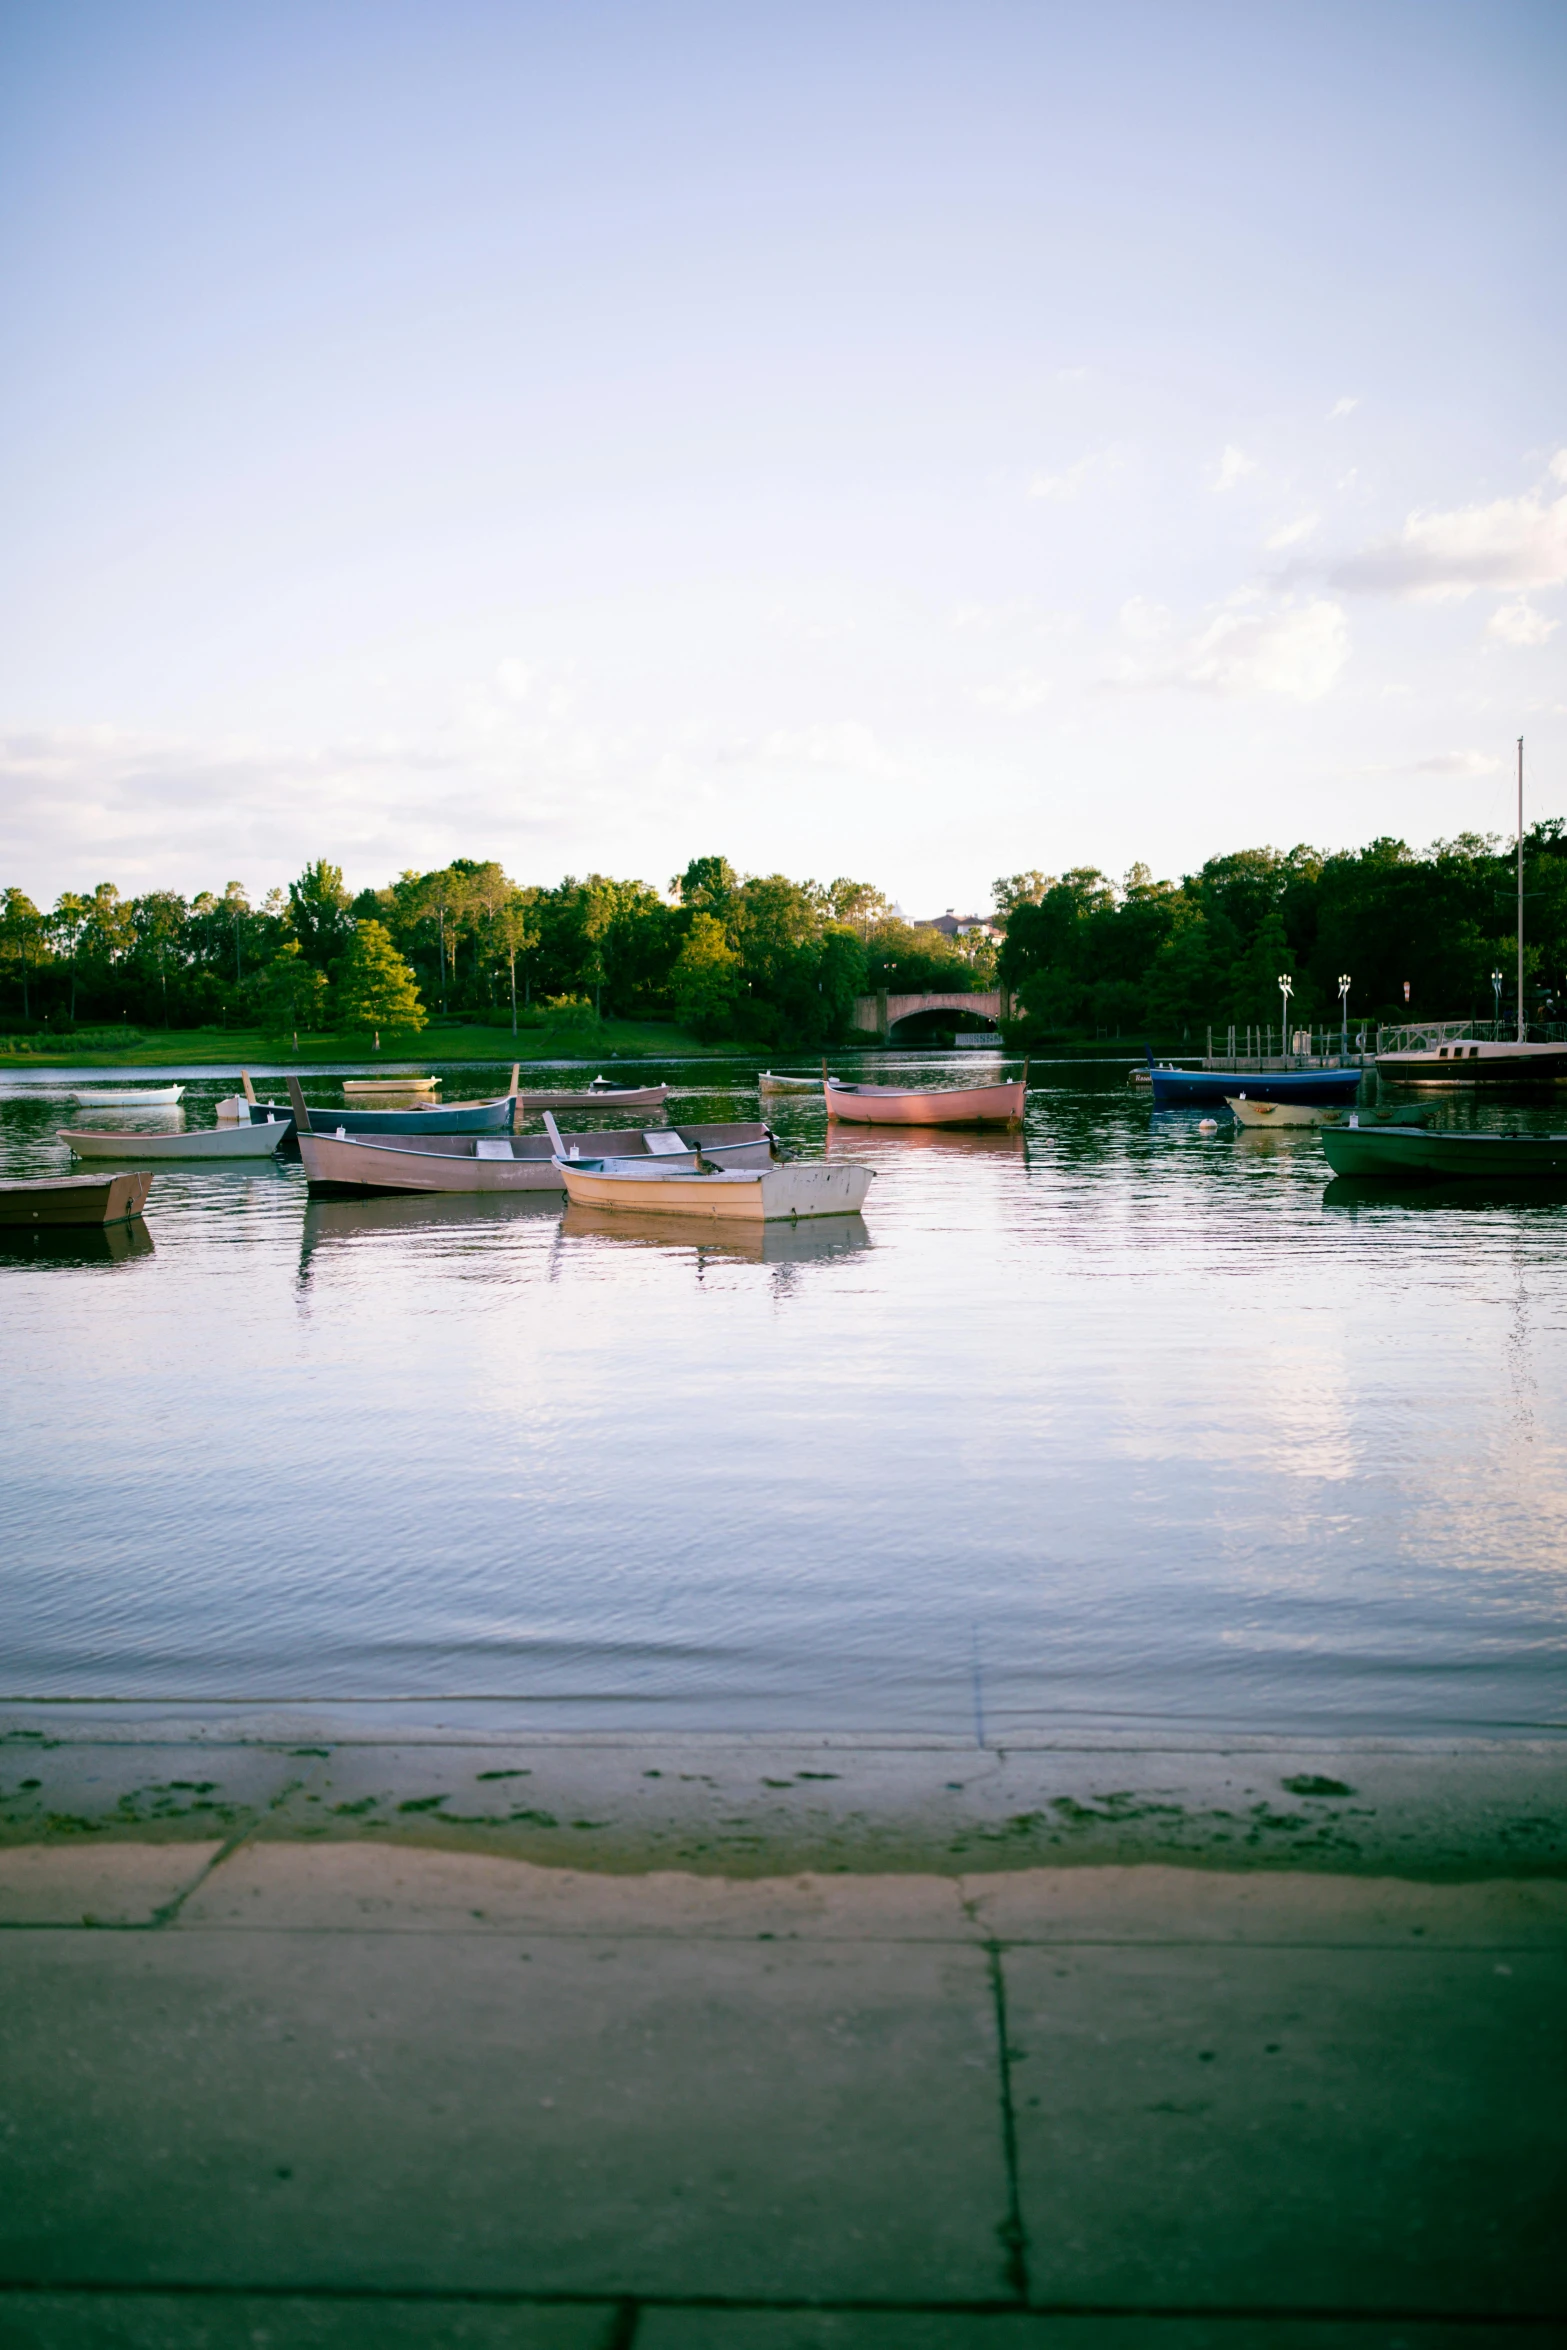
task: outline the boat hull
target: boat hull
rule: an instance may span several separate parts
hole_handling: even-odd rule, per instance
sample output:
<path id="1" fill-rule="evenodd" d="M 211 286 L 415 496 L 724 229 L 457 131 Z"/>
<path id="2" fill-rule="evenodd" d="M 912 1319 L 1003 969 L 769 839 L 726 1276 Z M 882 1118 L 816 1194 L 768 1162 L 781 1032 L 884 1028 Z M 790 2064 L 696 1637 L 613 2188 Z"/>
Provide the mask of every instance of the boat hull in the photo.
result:
<path id="1" fill-rule="evenodd" d="M 1448 1046 L 1378 1055 L 1376 1066 L 1379 1074 L 1402 1083 L 1417 1084 L 1539 1083 L 1567 1081 L 1567 1044 L 1471 1043 L 1464 1041 Z"/>
<path id="2" fill-rule="evenodd" d="M 1313 1103 L 1256 1101 L 1245 1095 L 1225 1096 L 1227 1106 L 1238 1124 L 1250 1128 L 1315 1127 L 1336 1114 L 1334 1105 Z"/>
<path id="3" fill-rule="evenodd" d="M 278 1123 L 263 1127 L 235 1125 L 197 1131 L 160 1134 L 106 1130 L 57 1130 L 76 1158 L 93 1159 L 195 1161 L 258 1159 L 274 1154 L 290 1130 L 286 1124 Z"/>
<path id="4" fill-rule="evenodd" d="M 874 1171 L 852 1162 L 836 1165 L 810 1161 L 763 1172 L 683 1173 L 628 1172 L 560 1163 L 564 1186 L 574 1207 L 680 1217 L 687 1220 L 753 1224 L 855 1214 L 863 1205 Z"/>
<path id="5" fill-rule="evenodd" d="M 1025 1106 L 1025 1086 L 1022 1080 L 995 1085 L 921 1091 L 845 1085 L 829 1079 L 823 1080 L 828 1118 L 834 1122 L 878 1126 L 1021 1127 Z"/>
<path id="6" fill-rule="evenodd" d="M 1433 1134 L 1420 1127 L 1344 1127 L 1322 1129 L 1323 1150 L 1335 1175 L 1379 1178 L 1396 1182 L 1434 1182 L 1475 1181 L 1495 1184 L 1540 1183 L 1567 1185 L 1567 1135 L 1535 1136 L 1500 1134 Z"/>
<path id="7" fill-rule="evenodd" d="M 598 1110 L 655 1108 L 666 1102 L 670 1089 L 666 1084 L 637 1088 L 616 1088 L 598 1086 L 572 1091 L 527 1091 L 518 1094 L 518 1107 L 521 1112 L 568 1109 Z"/>
<path id="8" fill-rule="evenodd" d="M 811 1077 L 780 1076 L 768 1071 L 762 1071 L 758 1078 L 758 1091 L 763 1094 L 818 1095 L 822 1092 L 822 1079 Z"/>
<path id="9" fill-rule="evenodd" d="M 1349 1104 L 1357 1100 L 1362 1076 L 1361 1069 L 1223 1072 L 1168 1069 L 1155 1066 L 1149 1073 L 1154 1107 L 1169 1108 L 1200 1104 L 1221 1104 L 1243 1092 L 1249 1101 L 1321 1104 Z"/>
<path id="10" fill-rule="evenodd" d="M 182 1099 L 185 1088 L 178 1084 L 157 1088 L 129 1089 L 89 1089 L 72 1092 L 67 1098 L 79 1106 L 94 1108 L 158 1108 L 174 1106 Z"/>
<path id="11" fill-rule="evenodd" d="M 300 1154 L 311 1185 L 363 1191 L 401 1191 L 431 1194 L 544 1192 L 560 1194 L 565 1187 L 547 1135 L 509 1137 L 507 1156 L 479 1157 L 476 1139 L 432 1137 L 402 1138 L 337 1137 L 313 1132 L 299 1136 Z M 764 1125 L 746 1126 L 693 1126 L 668 1131 L 686 1143 L 691 1159 L 703 1153 L 727 1167 L 766 1168 L 773 1164 L 772 1136 Z M 587 1158 L 646 1153 L 650 1165 L 657 1164 L 640 1135 L 633 1132 L 573 1135 L 563 1138 Z"/>
<path id="12" fill-rule="evenodd" d="M 0 1226 L 56 1229 L 98 1227 L 141 1217 L 153 1177 L 151 1172 L 130 1171 L 103 1177 L 90 1175 L 0 1183 Z"/>

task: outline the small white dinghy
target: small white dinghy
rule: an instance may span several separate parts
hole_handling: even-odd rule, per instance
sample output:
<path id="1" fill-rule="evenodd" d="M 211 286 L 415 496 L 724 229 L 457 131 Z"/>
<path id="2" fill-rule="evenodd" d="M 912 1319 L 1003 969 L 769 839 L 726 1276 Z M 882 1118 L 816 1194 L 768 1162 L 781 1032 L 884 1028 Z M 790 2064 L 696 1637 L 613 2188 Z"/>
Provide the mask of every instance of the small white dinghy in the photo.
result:
<path id="1" fill-rule="evenodd" d="M 58 1136 L 78 1159 L 114 1159 L 124 1161 L 170 1160 L 175 1161 L 256 1159 L 273 1155 L 292 1127 L 287 1120 L 270 1120 L 265 1123 L 226 1125 L 194 1132 L 152 1133 L 108 1129 L 88 1130 L 58 1130 Z"/>
<path id="2" fill-rule="evenodd" d="M 709 1171 L 684 1165 L 660 1166 L 643 1161 L 556 1158 L 556 1165 L 573 1206 L 754 1223 L 842 1216 L 860 1211 L 874 1173 L 858 1163 L 796 1163 L 772 1169 Z"/>
<path id="3" fill-rule="evenodd" d="M 66 1097 L 80 1106 L 90 1108 L 158 1108 L 172 1106 L 181 1101 L 185 1088 L 176 1084 L 162 1087 L 148 1087 L 136 1089 L 95 1089 L 74 1091 Z"/>
<path id="4" fill-rule="evenodd" d="M 823 1081 L 819 1078 L 792 1075 L 763 1070 L 758 1075 L 758 1091 L 765 1094 L 821 1095 Z"/>
<path id="5" fill-rule="evenodd" d="M 1327 1106 L 1303 1101 L 1294 1102 L 1251 1100 L 1243 1093 L 1234 1097 L 1226 1097 L 1226 1105 L 1239 1124 L 1250 1127 L 1313 1127 L 1321 1125 L 1330 1113 Z"/>

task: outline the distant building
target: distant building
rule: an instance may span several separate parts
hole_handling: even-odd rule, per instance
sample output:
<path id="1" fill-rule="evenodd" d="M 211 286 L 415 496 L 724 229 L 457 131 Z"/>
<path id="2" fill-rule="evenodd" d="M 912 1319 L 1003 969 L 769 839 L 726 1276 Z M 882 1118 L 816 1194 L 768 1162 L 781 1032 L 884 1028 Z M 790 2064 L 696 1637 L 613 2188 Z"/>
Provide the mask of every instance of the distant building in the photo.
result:
<path id="1" fill-rule="evenodd" d="M 998 940 L 1005 936 L 1005 922 L 991 915 L 967 914 L 959 917 L 950 907 L 941 917 L 916 920 L 913 927 L 934 929 L 947 938 L 965 937 L 978 931 Z"/>

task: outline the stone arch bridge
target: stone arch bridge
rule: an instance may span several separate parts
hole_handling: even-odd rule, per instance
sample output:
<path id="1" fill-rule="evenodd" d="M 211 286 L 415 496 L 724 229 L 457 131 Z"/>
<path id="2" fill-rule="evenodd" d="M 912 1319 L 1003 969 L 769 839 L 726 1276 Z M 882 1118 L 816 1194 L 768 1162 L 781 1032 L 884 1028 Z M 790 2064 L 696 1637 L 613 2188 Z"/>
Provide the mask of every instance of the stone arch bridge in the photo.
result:
<path id="1" fill-rule="evenodd" d="M 994 1028 L 1011 1013 L 1010 998 L 1005 990 L 995 989 L 984 992 L 962 993 L 952 992 L 878 993 L 855 998 L 852 1025 L 857 1032 L 878 1037 L 882 1041 L 899 1041 L 893 1032 L 900 1029 L 910 1036 L 917 1032 L 905 1023 L 937 1024 L 928 1017 L 946 1012 L 970 1015 L 960 1025 L 970 1026 L 974 1015 L 983 1025 Z"/>

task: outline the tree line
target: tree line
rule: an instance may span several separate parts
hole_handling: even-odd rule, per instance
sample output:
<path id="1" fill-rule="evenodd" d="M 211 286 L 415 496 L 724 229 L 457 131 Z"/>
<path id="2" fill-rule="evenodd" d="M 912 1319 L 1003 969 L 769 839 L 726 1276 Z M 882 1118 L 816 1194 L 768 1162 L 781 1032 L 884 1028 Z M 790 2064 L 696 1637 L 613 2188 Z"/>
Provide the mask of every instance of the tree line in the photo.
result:
<path id="1" fill-rule="evenodd" d="M 349 1030 L 414 1034 L 435 1016 L 511 1027 L 666 1019 L 705 1040 L 812 1048 L 845 1038 L 855 997 L 874 992 L 1010 990 L 1016 1041 L 1119 1035 L 1194 1042 L 1205 1027 L 1277 1020 L 1280 974 L 1291 975 L 1293 1022 L 1336 1021 L 1341 975 L 1350 974 L 1353 1020 L 1491 1016 L 1499 970 L 1503 1018 L 1515 1018 L 1515 873 L 1509 846 L 1469 833 L 1419 852 L 1390 837 L 1351 851 L 1249 849 L 1213 858 L 1178 881 L 1157 880 L 1139 863 L 1119 883 L 1095 867 L 1009 875 L 994 884 L 1001 945 L 982 932 L 955 938 L 902 919 L 873 884 L 741 874 L 721 855 L 694 859 L 665 891 L 595 873 L 547 887 L 517 885 L 497 863 L 466 860 L 351 895 L 339 868 L 323 859 L 255 905 L 239 882 L 187 899 L 164 889 L 126 898 L 109 882 L 41 909 L 17 886 L 0 898 L 0 1021 L 59 1035 L 95 1023 L 256 1028 L 271 1036 Z M 1525 838 L 1526 1018 L 1567 1018 L 1567 824 L 1537 823 Z"/>
<path id="2" fill-rule="evenodd" d="M 747 877 L 716 855 L 694 860 L 664 894 L 642 881 L 569 876 L 552 888 L 516 884 L 496 862 L 459 859 L 433 873 L 406 872 L 387 887 L 350 894 L 339 868 L 323 858 L 256 905 L 238 881 L 187 900 L 166 889 L 127 898 L 111 883 L 62 895 L 45 911 L 14 885 L 0 899 L 0 964 L 8 1025 L 64 1033 L 92 1024 L 130 1022 L 167 1028 L 225 1025 L 279 1036 L 345 1030 L 415 1034 L 434 1016 L 523 1028 L 544 1023 L 592 1026 L 606 1018 L 672 1020 L 703 1039 L 820 1045 L 847 1033 L 854 997 L 879 987 L 939 987 L 949 992 L 992 984 L 994 947 L 985 937 L 953 940 L 900 919 L 874 886 L 842 878 L 825 885 L 776 874 Z"/>
<path id="3" fill-rule="evenodd" d="M 1251 849 L 1215 857 L 1179 881 L 1155 880 L 1146 865 L 1135 864 L 1119 886 L 1096 868 L 1075 868 L 1056 878 L 1032 871 L 997 882 L 997 903 L 1008 919 L 998 974 L 1017 999 L 1022 1033 L 1031 1037 L 1119 1034 L 1196 1042 L 1208 1025 L 1279 1023 L 1281 974 L 1291 977 L 1290 1024 L 1337 1025 L 1341 978 L 1350 978 L 1351 1022 L 1493 1017 L 1499 994 L 1503 1019 L 1517 1018 L 1515 844 L 1464 833 L 1420 852 L 1389 836 L 1348 851 Z M 1567 824 L 1551 818 L 1525 834 L 1525 1018 L 1538 1023 L 1567 1018 Z"/>

